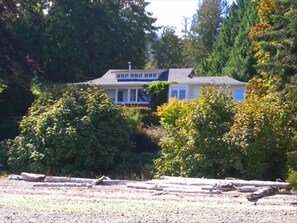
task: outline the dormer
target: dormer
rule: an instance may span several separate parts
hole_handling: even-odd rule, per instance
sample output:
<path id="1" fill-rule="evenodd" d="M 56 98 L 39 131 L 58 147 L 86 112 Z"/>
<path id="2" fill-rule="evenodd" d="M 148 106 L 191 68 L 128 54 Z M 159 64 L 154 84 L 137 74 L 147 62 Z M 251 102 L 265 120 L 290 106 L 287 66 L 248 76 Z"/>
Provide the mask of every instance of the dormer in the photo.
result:
<path id="1" fill-rule="evenodd" d="M 114 71 L 115 77 L 117 81 L 121 81 L 136 80 L 158 80 L 160 76 L 164 71 L 165 70 L 121 70 L 117 71 Z"/>

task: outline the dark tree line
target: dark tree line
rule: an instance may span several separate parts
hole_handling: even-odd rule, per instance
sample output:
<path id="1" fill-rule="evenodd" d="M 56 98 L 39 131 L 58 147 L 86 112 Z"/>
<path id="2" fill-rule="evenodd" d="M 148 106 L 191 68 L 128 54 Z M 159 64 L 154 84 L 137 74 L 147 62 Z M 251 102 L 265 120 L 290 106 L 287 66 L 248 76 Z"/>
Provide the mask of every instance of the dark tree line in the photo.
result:
<path id="1" fill-rule="evenodd" d="M 72 0 L 58 1 L 40 1 L 36 1 L 36 8 L 35 13 L 28 11 L 19 19 L 14 22 L 12 31 L 16 39 L 23 44 L 24 48 L 31 52 L 37 62 L 42 65 L 44 72 L 44 76 L 47 80 L 67 82 L 72 82 L 100 76 L 111 68 L 122 68 L 126 67 L 128 61 L 133 61 L 134 66 L 139 68 L 144 67 L 146 47 L 149 36 L 155 29 L 152 25 L 154 21 L 145 10 L 146 3 L 142 0 L 134 1 L 125 1 L 121 0 L 103 1 L 96 0 L 92 1 L 76 1 Z"/>
<path id="2" fill-rule="evenodd" d="M 147 3 L 143 0 L 24 0 L 0 0 L 0 109 L 0 139 L 7 136 L 6 131 L 9 126 L 16 126 L 17 117 L 24 115 L 31 104 L 34 97 L 31 92 L 32 78 L 37 78 L 41 81 L 46 81 L 67 83 L 81 81 L 99 77 L 111 68 L 126 68 L 128 61 L 132 61 L 134 68 L 143 68 L 146 61 L 147 42 L 154 37 L 156 28 L 152 25 L 155 21 L 145 9 Z M 13 117 L 13 125 L 9 120 Z"/>

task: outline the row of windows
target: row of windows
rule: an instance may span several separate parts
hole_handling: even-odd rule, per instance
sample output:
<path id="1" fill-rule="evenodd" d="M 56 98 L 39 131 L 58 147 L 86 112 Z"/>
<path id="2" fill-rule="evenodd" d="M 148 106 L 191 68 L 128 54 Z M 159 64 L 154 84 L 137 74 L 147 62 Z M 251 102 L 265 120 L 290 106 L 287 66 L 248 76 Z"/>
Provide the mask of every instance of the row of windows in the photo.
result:
<path id="1" fill-rule="evenodd" d="M 130 95 L 129 102 L 149 102 L 149 98 L 147 94 L 145 93 L 144 89 L 130 89 Z M 118 102 L 123 102 L 127 100 L 124 100 L 124 90 L 118 90 L 117 99 Z"/>
<path id="2" fill-rule="evenodd" d="M 132 73 L 130 74 L 124 73 L 126 74 L 121 73 L 123 74 L 117 74 L 117 79 L 125 79 L 134 78 L 132 79 L 137 78 L 157 78 L 157 74 L 155 73 L 146 73 L 142 74 L 141 72 L 140 74 L 134 73 L 136 74 Z"/>
<path id="3" fill-rule="evenodd" d="M 180 100 L 185 99 L 186 99 L 186 89 L 180 88 L 182 89 L 172 89 L 171 91 L 171 95 L 169 96 L 174 97 L 175 97 Z M 239 89 L 234 89 L 232 92 L 232 97 L 237 100 L 242 101 L 244 100 L 244 89 L 237 88 Z"/>

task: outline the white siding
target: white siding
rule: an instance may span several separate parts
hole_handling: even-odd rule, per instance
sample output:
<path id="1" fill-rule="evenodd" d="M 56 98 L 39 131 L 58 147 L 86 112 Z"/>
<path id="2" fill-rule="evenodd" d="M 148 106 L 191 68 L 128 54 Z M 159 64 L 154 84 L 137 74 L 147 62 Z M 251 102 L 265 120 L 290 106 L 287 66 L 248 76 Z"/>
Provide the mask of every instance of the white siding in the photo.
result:
<path id="1" fill-rule="evenodd" d="M 114 89 L 104 89 L 104 91 L 114 102 L 116 98 L 116 90 Z"/>
<path id="2" fill-rule="evenodd" d="M 202 87 L 198 86 L 191 86 L 192 91 L 191 92 L 190 99 L 193 99 L 198 98 L 200 89 Z"/>

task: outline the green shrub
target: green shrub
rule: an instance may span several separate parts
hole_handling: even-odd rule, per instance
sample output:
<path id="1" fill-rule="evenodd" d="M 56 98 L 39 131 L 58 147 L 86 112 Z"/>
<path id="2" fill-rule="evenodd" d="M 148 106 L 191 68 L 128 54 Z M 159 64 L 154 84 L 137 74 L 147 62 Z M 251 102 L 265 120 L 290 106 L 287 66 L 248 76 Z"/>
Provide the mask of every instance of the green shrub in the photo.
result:
<path id="1" fill-rule="evenodd" d="M 287 180 L 286 178 L 286 182 L 289 182 L 291 185 L 291 189 L 293 190 L 297 190 L 297 170 L 289 170 Z"/>
<path id="2" fill-rule="evenodd" d="M 286 181 L 287 182 L 291 183 L 291 186 L 293 190 L 297 190 L 297 151 L 291 151 L 287 153 L 287 167 L 288 171 Z"/>
<path id="3" fill-rule="evenodd" d="M 154 126 L 159 125 L 159 118 L 155 112 L 151 112 L 153 111 L 149 108 L 147 107 L 123 107 L 126 117 L 132 121 L 137 127 L 152 126 L 152 125 Z"/>
<path id="4" fill-rule="evenodd" d="M 284 178 L 286 170 L 286 151 L 290 148 L 291 134 L 287 127 L 288 122 L 288 118 L 284 104 L 281 99 L 280 94 L 276 92 L 271 82 L 260 79 L 252 79 L 248 84 L 245 101 L 237 107 L 237 112 L 234 118 L 234 123 L 229 132 L 225 137 L 232 147 L 240 153 L 240 164 L 236 166 L 243 178 L 250 179 L 274 180 L 277 178 Z"/>
<path id="5" fill-rule="evenodd" d="M 152 111 L 156 111 L 158 106 L 159 106 L 167 102 L 168 100 L 168 92 L 170 83 L 169 82 L 161 81 L 154 81 L 149 85 L 145 85 L 144 88 L 150 98 L 150 102 L 149 103 L 152 110 Z"/>
<path id="6" fill-rule="evenodd" d="M 160 116 L 160 122 L 168 134 L 161 142 L 161 152 L 160 157 L 155 160 L 156 170 L 156 176 L 165 175 L 171 175 L 195 177 L 219 177 L 228 176 L 232 171 L 232 165 L 230 162 L 234 156 L 233 151 L 229 150 L 223 138 L 224 134 L 229 131 L 232 122 L 232 118 L 235 112 L 235 103 L 229 95 L 224 92 L 228 89 L 218 89 L 214 87 L 204 87 L 201 91 L 198 99 L 193 100 L 189 102 L 183 101 L 177 101 L 177 99 L 171 99 L 168 104 L 159 107 L 158 112 Z"/>
<path id="7" fill-rule="evenodd" d="M 45 172 L 53 174 L 84 174 L 88 173 L 90 175 L 107 171 L 120 163 L 125 157 L 131 146 L 129 140 L 130 131 L 129 124 L 119 107 L 114 104 L 110 99 L 95 86 L 81 87 L 83 86 L 71 86 L 56 95 L 48 94 L 43 94 L 35 101 L 29 111 L 28 115 L 24 117 L 20 124 L 20 135 L 16 137 L 10 147 L 8 162 L 13 171 L 22 171 Z"/>

